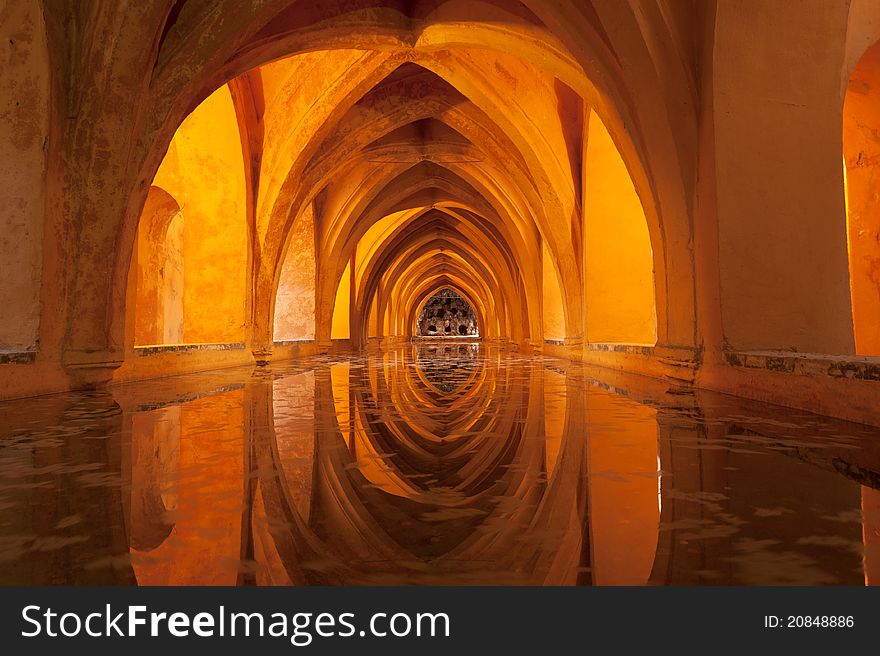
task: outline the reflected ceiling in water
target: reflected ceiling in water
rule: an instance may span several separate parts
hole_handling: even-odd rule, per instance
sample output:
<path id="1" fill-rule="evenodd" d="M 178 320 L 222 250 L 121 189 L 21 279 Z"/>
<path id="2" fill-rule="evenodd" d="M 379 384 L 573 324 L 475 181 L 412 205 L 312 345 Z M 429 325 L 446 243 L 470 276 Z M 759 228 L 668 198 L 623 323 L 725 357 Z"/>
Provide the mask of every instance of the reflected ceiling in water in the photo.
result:
<path id="1" fill-rule="evenodd" d="M 73 393 L 6 404 L 0 455 L 0 582 L 7 584 L 441 584 L 862 584 L 880 579 L 880 475 L 880 441 L 876 430 L 714 394 L 690 392 L 653 380 L 593 370 L 554 360 L 519 356 L 474 343 L 421 343 L 362 357 L 322 356 L 260 370 L 204 373 L 118 387 L 111 392 Z"/>

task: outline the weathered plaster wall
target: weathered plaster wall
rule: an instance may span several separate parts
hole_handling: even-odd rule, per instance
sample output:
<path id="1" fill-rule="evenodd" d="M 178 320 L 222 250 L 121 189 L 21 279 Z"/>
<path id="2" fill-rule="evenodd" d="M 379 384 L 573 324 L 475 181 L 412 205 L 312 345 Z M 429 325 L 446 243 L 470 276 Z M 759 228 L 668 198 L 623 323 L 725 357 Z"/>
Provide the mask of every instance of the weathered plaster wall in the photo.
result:
<path id="1" fill-rule="evenodd" d="M 351 287 L 351 263 L 349 262 L 345 269 L 337 289 L 333 310 L 331 332 L 331 339 L 350 339 L 350 331 Z"/>
<path id="2" fill-rule="evenodd" d="M 185 321 L 184 310 L 185 275 L 185 262 L 184 245 L 185 223 L 183 213 L 178 213 L 172 219 L 166 233 L 164 243 L 165 259 L 162 272 L 163 286 L 162 290 L 163 298 L 163 344 L 178 344 L 184 342 Z"/>
<path id="3" fill-rule="evenodd" d="M 49 58 L 40 2 L 28 0 L 0 4 L 0 351 L 36 349 L 40 316 L 40 293 L 43 229 L 45 213 L 45 182 L 49 113 Z"/>
<path id="4" fill-rule="evenodd" d="M 182 320 L 183 274 L 183 218 L 179 202 L 165 190 L 153 185 L 149 190 L 138 227 L 135 251 L 132 256 L 127 293 L 127 325 L 129 334 L 126 339 L 136 346 L 154 345 L 165 343 L 165 326 L 166 314 L 176 314 L 177 320 L 169 318 L 169 331 L 174 324 L 179 337 L 178 341 L 182 341 L 182 330 L 179 325 Z M 179 294 L 167 298 L 170 307 L 165 308 L 166 296 L 166 276 L 178 279 Z M 179 274 L 173 275 L 174 268 L 179 268 Z M 172 156 L 176 155 L 176 149 L 171 149 Z M 174 267 L 175 260 L 179 260 L 178 267 Z M 171 230 L 172 223 L 176 224 L 175 230 Z"/>
<path id="5" fill-rule="evenodd" d="M 184 341 L 188 343 L 215 343 L 238 342 L 244 340 L 248 262 L 248 243 L 246 217 L 246 196 L 240 137 L 228 87 L 224 86 L 216 91 L 185 119 L 176 133 L 172 144 L 155 177 L 154 184 L 166 190 L 179 202 L 184 218 Z"/>
<path id="6" fill-rule="evenodd" d="M 128 302 L 131 311 L 134 315 L 134 346 L 183 343 L 184 329 L 184 226 L 185 220 L 177 202 L 163 190 L 154 187 L 148 197 L 139 230 L 131 275 L 135 277 L 134 292 Z"/>
<path id="7" fill-rule="evenodd" d="M 558 275 L 553 263 L 552 256 L 546 244 L 542 242 L 542 284 L 543 294 L 542 305 L 543 339 L 548 340 L 561 340 L 566 338 L 563 298 Z"/>
<path id="8" fill-rule="evenodd" d="M 431 337 L 447 337 L 478 336 L 478 322 L 473 309 L 467 300 L 448 288 L 444 288 L 429 298 L 420 312 L 417 320 L 416 335 Z"/>
<path id="9" fill-rule="evenodd" d="M 260 67 L 265 109 L 261 117 L 265 133 L 264 146 L 262 151 L 257 230 L 262 236 L 267 231 L 274 212 L 283 208 L 274 206 L 286 177 L 292 167 L 308 148 L 316 130 L 328 119 L 336 106 L 328 98 L 337 87 L 352 83 L 345 73 L 372 55 L 362 50 L 332 50 L 332 55 L 325 51 L 307 52 L 268 63 Z"/>
<path id="10" fill-rule="evenodd" d="M 850 0 L 845 43 L 845 55 L 843 71 L 841 78 L 841 93 L 845 92 L 849 79 L 862 56 L 880 37 L 880 5 L 872 0 Z"/>

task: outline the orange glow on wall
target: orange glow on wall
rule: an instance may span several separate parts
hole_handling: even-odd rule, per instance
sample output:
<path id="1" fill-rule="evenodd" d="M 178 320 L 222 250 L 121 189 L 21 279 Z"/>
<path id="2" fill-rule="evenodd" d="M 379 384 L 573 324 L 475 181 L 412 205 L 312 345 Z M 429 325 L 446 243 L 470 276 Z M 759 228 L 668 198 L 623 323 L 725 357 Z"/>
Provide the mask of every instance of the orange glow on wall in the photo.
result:
<path id="1" fill-rule="evenodd" d="M 652 250 L 644 211 L 625 165 L 607 130 L 594 112 L 590 117 L 587 142 L 585 204 L 585 243 L 587 336 L 590 342 L 654 344 L 657 338 Z"/>
<path id="2" fill-rule="evenodd" d="M 565 320 L 563 299 L 558 277 L 552 261 L 552 254 L 543 242 L 542 253 L 543 306 L 543 335 L 545 340 L 560 340 L 565 338 Z"/>
<path id="3" fill-rule="evenodd" d="M 339 284 L 336 295 L 332 318 L 331 339 L 349 339 L 350 335 L 351 288 L 351 263 L 349 262 L 345 269 Z"/>
<path id="4" fill-rule="evenodd" d="M 132 546 L 131 559 L 138 583 L 142 585 L 184 585 L 197 582 L 207 585 L 235 585 L 238 573 L 236 564 L 240 556 L 243 454 L 240 445 L 243 435 L 243 392 L 238 391 L 194 401 L 168 412 L 164 410 L 152 411 L 141 416 L 133 425 L 132 439 L 138 458 L 154 458 L 158 455 L 152 476 L 132 481 L 132 513 L 133 530 L 144 536 L 144 540 Z M 217 426 L 216 417 L 221 414 L 242 427 L 236 434 Z M 189 485 L 178 488 L 181 476 L 189 481 Z M 200 446 L 206 439 L 212 445 L 209 450 Z"/>
<path id="5" fill-rule="evenodd" d="M 295 222 L 290 238 L 276 297 L 274 325 L 274 340 L 310 340 L 315 338 L 315 284 L 316 262 L 314 236 L 314 213 L 310 204 Z"/>
<path id="6" fill-rule="evenodd" d="M 3 4 L 0 14 L 4 50 L 0 67 L 0 193 L 0 331 L 0 351 L 36 348 L 39 325 L 45 202 L 46 138 L 49 122 L 50 64 L 40 2 L 27 0 Z"/>

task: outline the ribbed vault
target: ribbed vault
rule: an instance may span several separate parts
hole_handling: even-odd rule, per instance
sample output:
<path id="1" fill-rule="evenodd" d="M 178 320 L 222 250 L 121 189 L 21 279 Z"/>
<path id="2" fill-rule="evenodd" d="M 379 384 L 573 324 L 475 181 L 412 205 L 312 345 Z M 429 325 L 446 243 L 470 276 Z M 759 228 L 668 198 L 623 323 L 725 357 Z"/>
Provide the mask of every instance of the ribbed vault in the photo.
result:
<path id="1" fill-rule="evenodd" d="M 125 167 L 133 190 L 119 223 L 87 222 L 81 228 L 85 242 L 111 241 L 122 246 L 112 274 L 95 267 L 79 269 L 74 287 L 100 291 L 74 294 L 77 303 L 105 305 L 104 312 L 80 312 L 78 316 L 110 316 L 107 325 L 71 324 L 66 352 L 70 365 L 103 357 L 127 342 L 125 313 L 138 303 L 128 285 L 134 241 L 145 197 L 141 187 L 166 170 L 176 148 L 175 130 L 201 113 L 200 102 L 226 88 L 234 108 L 244 179 L 242 238 L 248 255 L 244 316 L 227 327 L 260 358 L 272 353 L 278 294 L 288 260 L 302 262 L 305 251 L 314 252 L 314 341 L 321 346 L 342 338 L 358 349 L 374 338 L 407 338 L 423 296 L 440 285 L 453 285 L 470 299 L 481 318 L 481 336 L 532 348 L 550 342 L 579 346 L 589 341 L 590 287 L 612 304 L 615 291 L 590 285 L 588 164 L 593 132 L 606 131 L 625 186 L 636 200 L 638 229 L 646 232 L 637 283 L 644 288 L 640 328 L 630 331 L 619 318 L 600 340 L 693 349 L 695 336 L 692 239 L 686 204 L 690 164 L 680 161 L 678 148 L 694 140 L 691 111 L 677 103 L 674 121 L 663 110 L 661 87 L 687 89 L 690 74 L 672 63 L 663 43 L 678 37 L 657 32 L 663 17 L 638 2 L 437 1 L 324 1 L 315 3 L 264 1 L 245 8 L 236 3 L 179 3 L 171 13 L 141 11 L 143 23 L 155 22 L 159 36 L 134 123 L 138 136 Z M 101 113 L 98 124 L 124 119 L 121 111 Z M 605 202 L 603 222 L 618 222 L 613 205 Z M 223 258 L 209 262 L 222 280 Z"/>
<path id="2" fill-rule="evenodd" d="M 221 367 L 265 363 L 347 348 L 385 348 L 408 337 L 420 297 L 443 284 L 460 289 L 483 315 L 483 338 L 534 351 L 805 408 L 876 421 L 871 357 L 877 357 L 876 214 L 872 209 L 874 97 L 870 93 L 880 22 L 874 0 L 804 0 L 816 10 L 800 11 L 784 3 L 663 0 L 123 0 L 100 3 L 19 0 L 0 13 L 8 64 L 3 70 L 0 206 L 8 207 L 0 267 L 0 396 L 9 398 Z M 804 371 L 791 353 L 854 357 L 855 377 L 840 376 L 837 359 Z M 786 360 L 786 373 L 811 380 L 807 387 L 783 382 L 770 351 Z M 805 155 L 793 164 L 790 144 Z"/>

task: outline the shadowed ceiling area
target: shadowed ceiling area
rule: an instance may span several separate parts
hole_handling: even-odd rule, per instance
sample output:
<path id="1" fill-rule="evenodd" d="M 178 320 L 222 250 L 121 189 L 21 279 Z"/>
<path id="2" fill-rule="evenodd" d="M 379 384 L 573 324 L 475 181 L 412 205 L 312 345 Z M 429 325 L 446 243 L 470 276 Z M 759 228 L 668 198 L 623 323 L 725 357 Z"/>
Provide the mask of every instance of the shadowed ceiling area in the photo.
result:
<path id="1" fill-rule="evenodd" d="M 416 327 L 416 335 L 423 337 L 475 337 L 479 335 L 478 322 L 474 311 L 469 301 L 450 288 L 446 287 L 433 294 L 428 298 L 418 316 Z"/>
<path id="2" fill-rule="evenodd" d="M 657 340 L 654 279 L 655 261 L 648 221 L 628 169 L 642 170 L 637 156 L 627 165 L 606 125 L 619 126 L 620 116 L 547 24 L 520 1 L 479 3 L 438 2 L 339 4 L 319 3 L 320 10 L 282 12 L 260 29 L 252 44 L 233 53 L 229 71 L 287 51 L 286 55 L 241 73 L 216 90 L 183 120 L 155 174 L 137 231 L 146 252 L 152 239 L 144 233 L 155 223 L 149 198 L 167 193 L 185 206 L 183 245 L 165 244 L 166 259 L 183 249 L 183 280 L 175 286 L 165 273 L 176 269 L 138 255 L 136 297 L 127 302 L 136 314 L 136 347 L 167 343 L 171 333 L 182 343 L 244 341 L 251 305 L 254 338 L 267 352 L 280 342 L 343 340 L 357 350 L 371 341 L 412 338 L 426 295 L 447 284 L 471 300 L 483 337 L 538 348 L 547 340 L 581 342 L 587 329 L 599 340 L 649 345 Z M 252 297 L 227 293 L 230 280 L 243 292 L 248 287 L 241 274 L 251 264 L 254 276 Z M 357 30 L 343 42 L 331 35 L 342 28 Z M 596 308 L 589 323 L 584 312 L 585 302 Z M 585 253 L 587 237 L 596 258 Z"/>

